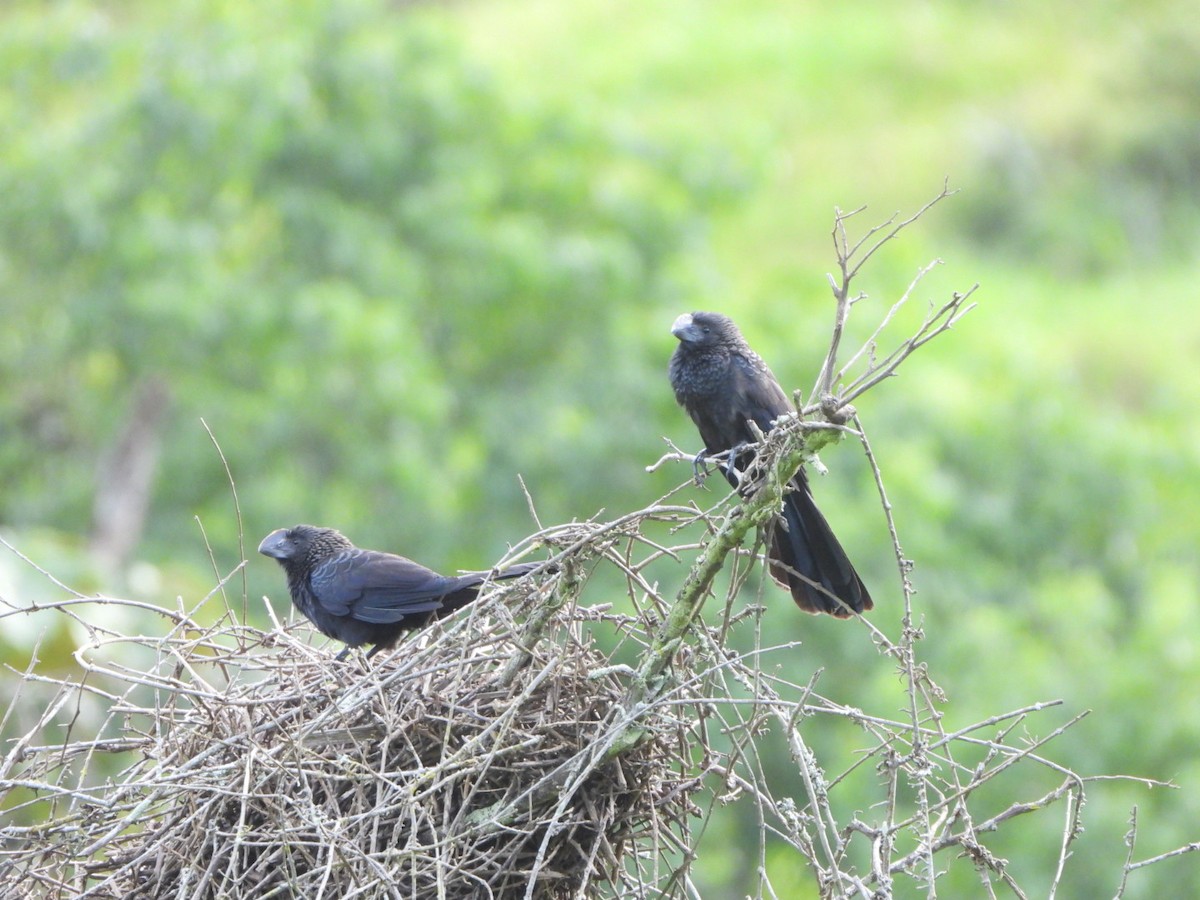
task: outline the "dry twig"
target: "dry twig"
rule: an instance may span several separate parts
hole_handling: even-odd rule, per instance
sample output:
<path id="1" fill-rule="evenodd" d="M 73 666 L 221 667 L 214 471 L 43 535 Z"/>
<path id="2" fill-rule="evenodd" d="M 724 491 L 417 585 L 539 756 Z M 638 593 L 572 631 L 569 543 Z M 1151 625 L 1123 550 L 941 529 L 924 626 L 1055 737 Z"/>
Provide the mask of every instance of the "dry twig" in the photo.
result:
<path id="1" fill-rule="evenodd" d="M 0 611 L 5 616 L 67 615 L 91 636 L 71 677 L 42 674 L 35 651 L 26 671 L 13 673 L 18 692 L 38 692 L 33 721 L 19 722 L 15 697 L 1 725 L 13 736 L 0 763 L 0 885 L 21 884 L 38 897 L 72 897 L 698 897 L 692 869 L 712 820 L 740 797 L 754 805 L 757 897 L 790 896 L 793 889 L 772 884 L 767 847 L 781 841 L 805 860 L 823 897 L 891 898 L 900 880 L 934 898 L 938 880 L 959 857 L 974 866 L 991 896 L 995 881 L 1019 898 L 1028 895 L 985 838 L 1061 801 L 1065 822 L 1052 893 L 1065 875 L 1089 778 L 1047 758 L 1043 748 L 1079 721 L 1074 716 L 1037 741 L 1013 741 L 1018 726 L 1058 705 L 1042 701 L 948 730 L 942 693 L 919 656 L 920 626 L 911 578 L 877 459 L 849 401 L 888 377 L 910 354 L 960 321 L 974 288 L 933 307 L 915 333 L 878 359 L 879 334 L 934 264 L 924 267 L 862 348 L 840 365 L 839 350 L 863 264 L 950 192 L 945 191 L 908 220 L 894 217 L 852 242 L 840 211 L 833 231 L 841 279 L 831 279 L 837 305 L 831 345 L 809 403 L 762 439 L 746 496 L 731 493 L 706 510 L 671 500 L 689 481 L 654 504 L 611 520 L 543 527 L 513 548 L 515 558 L 549 547 L 557 572 L 540 583 L 501 587 L 459 615 L 420 634 L 371 666 L 341 665 L 279 624 L 265 632 L 235 621 L 223 591 L 241 562 L 190 610 L 80 594 L 43 572 L 66 596 L 61 601 Z M 739 608 L 759 555 L 752 535 L 772 524 L 791 476 L 817 450 L 847 433 L 859 438 L 871 466 L 893 544 L 902 604 L 897 635 L 888 635 L 885 602 L 874 619 L 849 624 L 896 664 L 906 688 L 905 712 L 897 717 L 850 708 L 820 689 L 820 671 L 792 681 L 775 673 L 776 656 L 794 668 L 794 642 L 764 646 L 759 605 Z M 984 786 L 1016 768 L 1053 775 L 1058 787 L 994 808 L 982 799 Z M 167 632 L 157 637 L 131 637 L 94 614 L 113 608 L 162 616 Z M 589 574 L 601 567 L 621 575 L 628 595 L 583 605 Z M 775 740 L 787 751 L 797 778 L 783 782 L 768 776 L 759 753 Z M 849 759 L 815 752 L 811 731 L 844 733 L 855 748 Z M 650 577 L 651 565 L 697 556 L 674 591 Z M 866 777 L 878 801 L 867 809 L 849 808 L 839 799 L 847 784 Z M 1134 824 L 1118 896 L 1134 870 L 1197 848 L 1197 844 L 1134 863 Z M 725 605 L 716 625 L 704 620 L 702 607 L 723 589 Z M 674 447 L 651 467 L 693 456 Z M 840 396 L 834 389 L 864 359 L 866 364 Z"/>

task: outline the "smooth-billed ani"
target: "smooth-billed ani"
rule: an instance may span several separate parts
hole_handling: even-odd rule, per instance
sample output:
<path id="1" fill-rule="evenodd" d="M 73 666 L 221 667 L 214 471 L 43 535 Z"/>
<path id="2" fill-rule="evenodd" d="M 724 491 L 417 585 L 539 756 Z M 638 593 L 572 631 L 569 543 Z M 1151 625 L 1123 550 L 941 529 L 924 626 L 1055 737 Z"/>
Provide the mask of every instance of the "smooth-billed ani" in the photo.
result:
<path id="1" fill-rule="evenodd" d="M 337 657 L 343 660 L 351 649 L 368 643 L 374 645 L 366 657 L 393 645 L 403 632 L 423 626 L 431 620 L 445 616 L 475 600 L 481 586 L 490 579 L 518 578 L 543 564 L 524 562 L 500 572 L 470 573 L 454 577 L 443 576 L 404 557 L 384 552 L 360 549 L 336 530 L 303 524 L 271 532 L 259 545 L 259 552 L 278 561 L 285 572 L 292 601 L 319 631 L 348 645 Z"/>
<path id="2" fill-rule="evenodd" d="M 707 456 L 733 450 L 730 461 L 722 467 L 732 486 L 738 487 L 739 475 L 753 459 L 753 454 L 737 449 L 757 441 L 748 424 L 753 421 L 764 435 L 780 416 L 793 411 L 789 399 L 764 361 L 751 349 L 732 320 L 719 313 L 697 312 L 678 316 L 670 331 L 680 341 L 670 361 L 669 376 L 678 403 L 684 407 L 698 428 Z M 774 580 L 789 590 L 800 609 L 842 617 L 874 608 L 869 594 L 811 495 L 803 469 L 797 472 L 783 498 L 782 521 L 773 529 L 768 550 L 769 570 Z"/>

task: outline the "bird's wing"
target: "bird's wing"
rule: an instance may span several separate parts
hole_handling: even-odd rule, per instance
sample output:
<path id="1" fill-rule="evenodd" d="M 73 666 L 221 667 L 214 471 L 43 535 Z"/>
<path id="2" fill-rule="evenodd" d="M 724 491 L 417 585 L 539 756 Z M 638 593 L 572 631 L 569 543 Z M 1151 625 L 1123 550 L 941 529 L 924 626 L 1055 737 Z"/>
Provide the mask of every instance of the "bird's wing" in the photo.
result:
<path id="1" fill-rule="evenodd" d="M 775 419 L 791 410 L 791 405 L 787 396 L 770 370 L 759 357 L 748 358 L 736 353 L 732 358 L 731 373 L 731 396 L 738 414 L 745 419 L 753 421 L 765 433 L 770 430 Z M 748 430 L 745 440 L 753 440 Z"/>
<path id="2" fill-rule="evenodd" d="M 322 607 L 332 615 L 347 616 L 369 623 L 394 623 L 414 614 L 433 612 L 441 608 L 443 596 L 455 587 L 455 581 L 403 557 L 381 552 L 355 549 L 337 553 L 314 568 L 310 578 L 314 595 Z"/>

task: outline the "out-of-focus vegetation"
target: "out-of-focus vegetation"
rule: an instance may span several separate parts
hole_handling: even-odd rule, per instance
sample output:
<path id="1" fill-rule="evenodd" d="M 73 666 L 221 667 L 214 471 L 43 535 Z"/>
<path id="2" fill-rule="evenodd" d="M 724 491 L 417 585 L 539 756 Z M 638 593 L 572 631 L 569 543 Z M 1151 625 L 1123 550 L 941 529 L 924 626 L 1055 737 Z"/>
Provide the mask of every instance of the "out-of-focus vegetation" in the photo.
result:
<path id="1" fill-rule="evenodd" d="M 810 388 L 828 339 L 832 208 L 870 204 L 869 222 L 928 200 L 946 177 L 963 192 L 887 248 L 865 275 L 872 296 L 856 305 L 851 338 L 864 338 L 922 263 L 944 257 L 917 299 L 979 281 L 981 308 L 860 403 L 918 585 L 924 655 L 958 725 L 1052 696 L 1094 713 L 1055 742 L 1053 756 L 1081 773 L 1120 772 L 1176 782 L 1178 792 L 1120 784 L 1090 793 L 1085 826 L 1058 896 L 1112 895 L 1130 806 L 1140 806 L 1139 857 L 1200 838 L 1199 563 L 1200 468 L 1197 255 L 1200 245 L 1200 24 L 1186 3 L 1004 4 L 661 3 L 525 0 L 425 8 L 375 2 L 7 4 L 0 16 L 0 478 L 4 536 L 59 578 L 83 590 L 139 591 L 165 602 L 212 586 L 201 522 L 222 572 L 238 561 L 237 522 L 223 466 L 199 420 L 213 428 L 236 480 L 248 546 L 276 526 L 308 520 L 340 527 L 361 545 L 395 549 L 442 569 L 482 566 L 534 528 L 518 474 L 545 522 L 641 507 L 691 474 L 685 466 L 646 475 L 666 436 L 691 449 L 696 438 L 665 384 L 669 321 L 682 309 L 718 308 L 735 316 L 786 386 Z M 866 466 L 850 443 L 824 455 L 833 472 L 814 489 L 877 598 L 874 619 L 895 626 L 899 594 L 886 531 Z M 878 706 L 896 694 L 895 671 L 854 628 L 801 616 L 769 590 L 775 628 L 805 642 L 796 665 L 826 671 L 821 685 L 848 705 Z M 1056 815 L 994 839 L 1022 878 L 1049 885 L 1063 821 Z M 741 894 L 755 864 L 739 851 L 737 815 L 716 819 L 703 862 L 711 897 Z M 5 661 L 24 667 L 34 637 L 45 630 L 44 664 L 66 666 L 67 623 L 38 615 L 0 635 Z M 0 594 L 17 605 L 56 595 L 49 581 L 9 555 L 0 562 Z M 1131 876 L 1128 896 L 1150 896 L 1196 880 L 1197 860 L 1186 856 Z M 250 597 L 283 595 L 282 581 L 266 560 L 249 562 Z M 966 866 L 947 895 L 983 895 Z M 767 862 L 782 874 L 794 863 L 784 851 Z M 836 744 L 810 733 L 818 753 Z"/>

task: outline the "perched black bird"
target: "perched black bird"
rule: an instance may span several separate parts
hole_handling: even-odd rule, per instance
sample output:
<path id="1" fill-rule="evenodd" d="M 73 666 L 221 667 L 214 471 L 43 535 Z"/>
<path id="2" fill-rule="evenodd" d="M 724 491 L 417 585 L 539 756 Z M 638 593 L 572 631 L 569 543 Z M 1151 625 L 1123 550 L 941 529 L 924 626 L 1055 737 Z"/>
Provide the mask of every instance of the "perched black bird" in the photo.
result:
<path id="1" fill-rule="evenodd" d="M 375 644 L 366 657 L 393 645 L 403 632 L 423 626 L 431 620 L 445 616 L 475 600 L 479 589 L 489 578 L 504 579 L 519 577 L 538 567 L 542 563 L 521 563 L 498 573 L 483 572 L 451 577 L 443 576 L 402 556 L 358 548 L 336 530 L 303 524 L 271 532 L 259 545 L 259 552 L 277 560 L 284 569 L 293 603 L 322 633 L 349 645 L 337 657 L 343 660 L 352 648 L 365 644 Z"/>
<path id="2" fill-rule="evenodd" d="M 779 417 L 793 410 L 787 396 L 764 361 L 749 346 L 732 320 L 713 311 L 679 315 L 670 329 L 679 342 L 670 362 L 669 376 L 678 403 L 684 407 L 696 425 L 708 455 L 734 450 L 725 472 L 730 483 L 738 487 L 738 476 L 734 469 L 745 470 L 753 455 L 738 449 L 757 440 L 747 423 L 754 422 L 764 435 Z M 874 607 L 869 594 L 812 497 L 802 468 L 796 475 L 784 497 L 781 526 L 774 528 L 768 554 L 770 575 L 788 590 L 800 608 L 813 613 L 826 612 L 842 618 Z"/>

